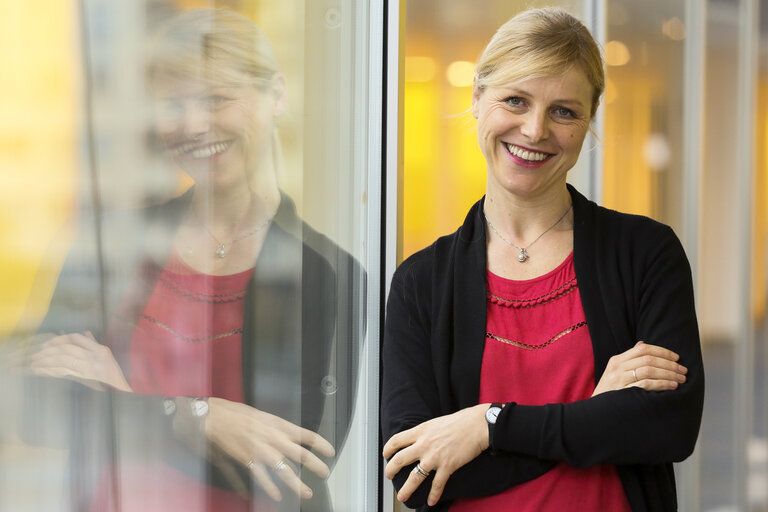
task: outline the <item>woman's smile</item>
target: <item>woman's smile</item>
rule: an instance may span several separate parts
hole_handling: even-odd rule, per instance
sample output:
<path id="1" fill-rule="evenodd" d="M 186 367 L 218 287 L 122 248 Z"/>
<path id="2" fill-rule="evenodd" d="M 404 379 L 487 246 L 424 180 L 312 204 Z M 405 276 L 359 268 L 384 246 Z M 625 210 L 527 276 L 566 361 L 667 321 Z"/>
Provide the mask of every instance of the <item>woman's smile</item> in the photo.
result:
<path id="1" fill-rule="evenodd" d="M 502 142 L 503 146 L 507 151 L 511 160 L 520 166 L 527 167 L 536 168 L 541 166 L 555 154 L 540 151 L 510 143 Z"/>

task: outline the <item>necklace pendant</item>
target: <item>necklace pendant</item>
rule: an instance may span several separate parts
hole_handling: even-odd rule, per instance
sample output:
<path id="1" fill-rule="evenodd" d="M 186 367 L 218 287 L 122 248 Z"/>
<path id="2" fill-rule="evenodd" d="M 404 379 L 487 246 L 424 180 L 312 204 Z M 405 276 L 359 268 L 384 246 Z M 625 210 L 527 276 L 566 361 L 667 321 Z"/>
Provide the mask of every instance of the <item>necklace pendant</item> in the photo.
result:
<path id="1" fill-rule="evenodd" d="M 225 249 L 223 244 L 219 244 L 215 252 L 216 257 L 219 258 L 224 258 L 226 255 Z"/>
<path id="2" fill-rule="evenodd" d="M 520 248 L 520 252 L 517 256 L 517 260 L 522 263 L 528 260 L 529 258 L 530 257 L 525 248 Z"/>

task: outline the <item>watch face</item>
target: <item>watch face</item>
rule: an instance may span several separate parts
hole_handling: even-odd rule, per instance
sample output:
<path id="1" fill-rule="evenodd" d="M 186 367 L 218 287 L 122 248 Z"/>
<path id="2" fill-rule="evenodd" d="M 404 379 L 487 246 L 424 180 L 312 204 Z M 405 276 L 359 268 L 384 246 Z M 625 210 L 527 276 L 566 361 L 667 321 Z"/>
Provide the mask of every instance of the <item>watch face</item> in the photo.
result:
<path id="1" fill-rule="evenodd" d="M 209 407 L 208 403 L 202 400 L 194 400 L 191 405 L 192 407 L 192 414 L 197 417 L 204 416 L 208 411 Z"/>
<path id="2" fill-rule="evenodd" d="M 489 407 L 489 408 L 486 412 L 486 419 L 489 423 L 494 424 L 495 424 L 498 416 L 501 411 L 501 408 L 496 406 L 492 406 L 494 407 Z"/>
<path id="3" fill-rule="evenodd" d="M 176 405 L 174 400 L 172 399 L 165 399 L 163 402 L 164 411 L 165 415 L 171 416 L 176 410 Z"/>

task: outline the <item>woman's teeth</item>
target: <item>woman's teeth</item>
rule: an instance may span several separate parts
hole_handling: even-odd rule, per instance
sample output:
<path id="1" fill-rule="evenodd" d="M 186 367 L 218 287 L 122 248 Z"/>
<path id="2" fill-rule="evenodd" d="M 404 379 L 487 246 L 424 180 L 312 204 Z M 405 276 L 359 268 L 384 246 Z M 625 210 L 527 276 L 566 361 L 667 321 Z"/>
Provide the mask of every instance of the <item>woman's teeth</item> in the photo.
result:
<path id="1" fill-rule="evenodd" d="M 524 160 L 537 162 L 542 161 L 551 156 L 548 154 L 525 150 L 516 146 L 510 144 L 506 144 L 508 151 L 512 154 Z"/>
<path id="2" fill-rule="evenodd" d="M 194 158 L 207 158 L 223 152 L 230 146 L 231 142 L 219 142 L 203 146 L 199 146 L 199 144 L 191 143 L 184 144 L 178 147 L 176 151 L 178 155 L 184 154 L 188 154 Z"/>

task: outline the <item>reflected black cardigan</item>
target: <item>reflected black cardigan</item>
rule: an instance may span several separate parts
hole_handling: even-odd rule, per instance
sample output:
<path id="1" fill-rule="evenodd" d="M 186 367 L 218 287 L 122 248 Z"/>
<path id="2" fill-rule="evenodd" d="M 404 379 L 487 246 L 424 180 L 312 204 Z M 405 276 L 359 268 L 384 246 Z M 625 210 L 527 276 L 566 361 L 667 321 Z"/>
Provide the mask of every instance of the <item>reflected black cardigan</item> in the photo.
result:
<path id="1" fill-rule="evenodd" d="M 671 228 L 645 217 L 623 214 L 598 206 L 569 186 L 574 208 L 574 266 L 594 352 L 596 383 L 604 372 L 609 358 L 630 348 L 639 340 L 666 347 L 680 354 L 680 363 L 688 367 L 687 382 L 673 391 L 649 392 L 636 387 L 609 392 L 575 403 L 534 406 L 509 403 L 499 416 L 493 446 L 451 476 L 436 510 L 447 510 L 454 498 L 494 495 L 516 484 L 536 478 L 561 461 L 578 468 L 603 463 L 615 464 L 633 511 L 670 511 L 678 508 L 672 462 L 680 461 L 692 454 L 700 426 L 704 394 L 704 377 L 690 268 L 682 247 Z M 486 326 L 486 237 L 482 199 L 473 206 L 461 228 L 407 259 L 395 272 L 388 301 L 383 347 L 382 432 L 384 439 L 428 420 L 477 404 Z M 407 502 L 410 507 L 428 510 L 426 500 L 432 476 Z M 393 480 L 398 489 L 404 483 L 413 465 L 404 468 Z"/>
<path id="2" fill-rule="evenodd" d="M 321 434 L 340 451 L 348 434 L 354 409 L 360 349 L 365 331 L 365 273 L 355 258 L 301 220 L 291 199 L 284 194 L 267 234 L 246 293 L 242 334 L 243 384 L 245 403 Z M 133 331 L 167 259 L 178 225 L 191 200 L 191 191 L 168 202 L 129 212 L 111 212 L 102 218 L 102 239 L 95 238 L 92 230 L 82 229 L 68 256 L 39 332 L 46 333 L 92 331 L 96 338 L 109 346 L 130 382 L 129 349 Z M 163 397 L 116 392 L 103 393 L 63 379 L 29 378 L 24 389 L 25 397 L 23 436 L 28 442 L 70 447 L 70 496 L 73 510 L 87 510 L 104 464 L 132 457 L 159 456 L 180 470 L 198 471 L 205 462 L 174 434 L 171 417 L 163 415 Z M 277 505 L 278 510 L 329 511 L 331 506 L 326 482 L 307 470 L 301 478 L 316 492 L 312 500 L 301 500 L 292 492 L 283 488 L 283 501 Z M 209 483 L 226 488 L 228 484 L 214 465 L 204 468 Z M 103 274 L 94 262 L 98 244 L 102 248 Z M 203 434 L 191 444 L 207 446 Z M 115 451 L 119 444 L 130 446 L 130 450 Z M 248 481 L 248 472 L 242 468 L 243 477 Z M 336 459 L 325 461 L 332 467 Z M 117 485 L 110 493 L 120 493 Z"/>

